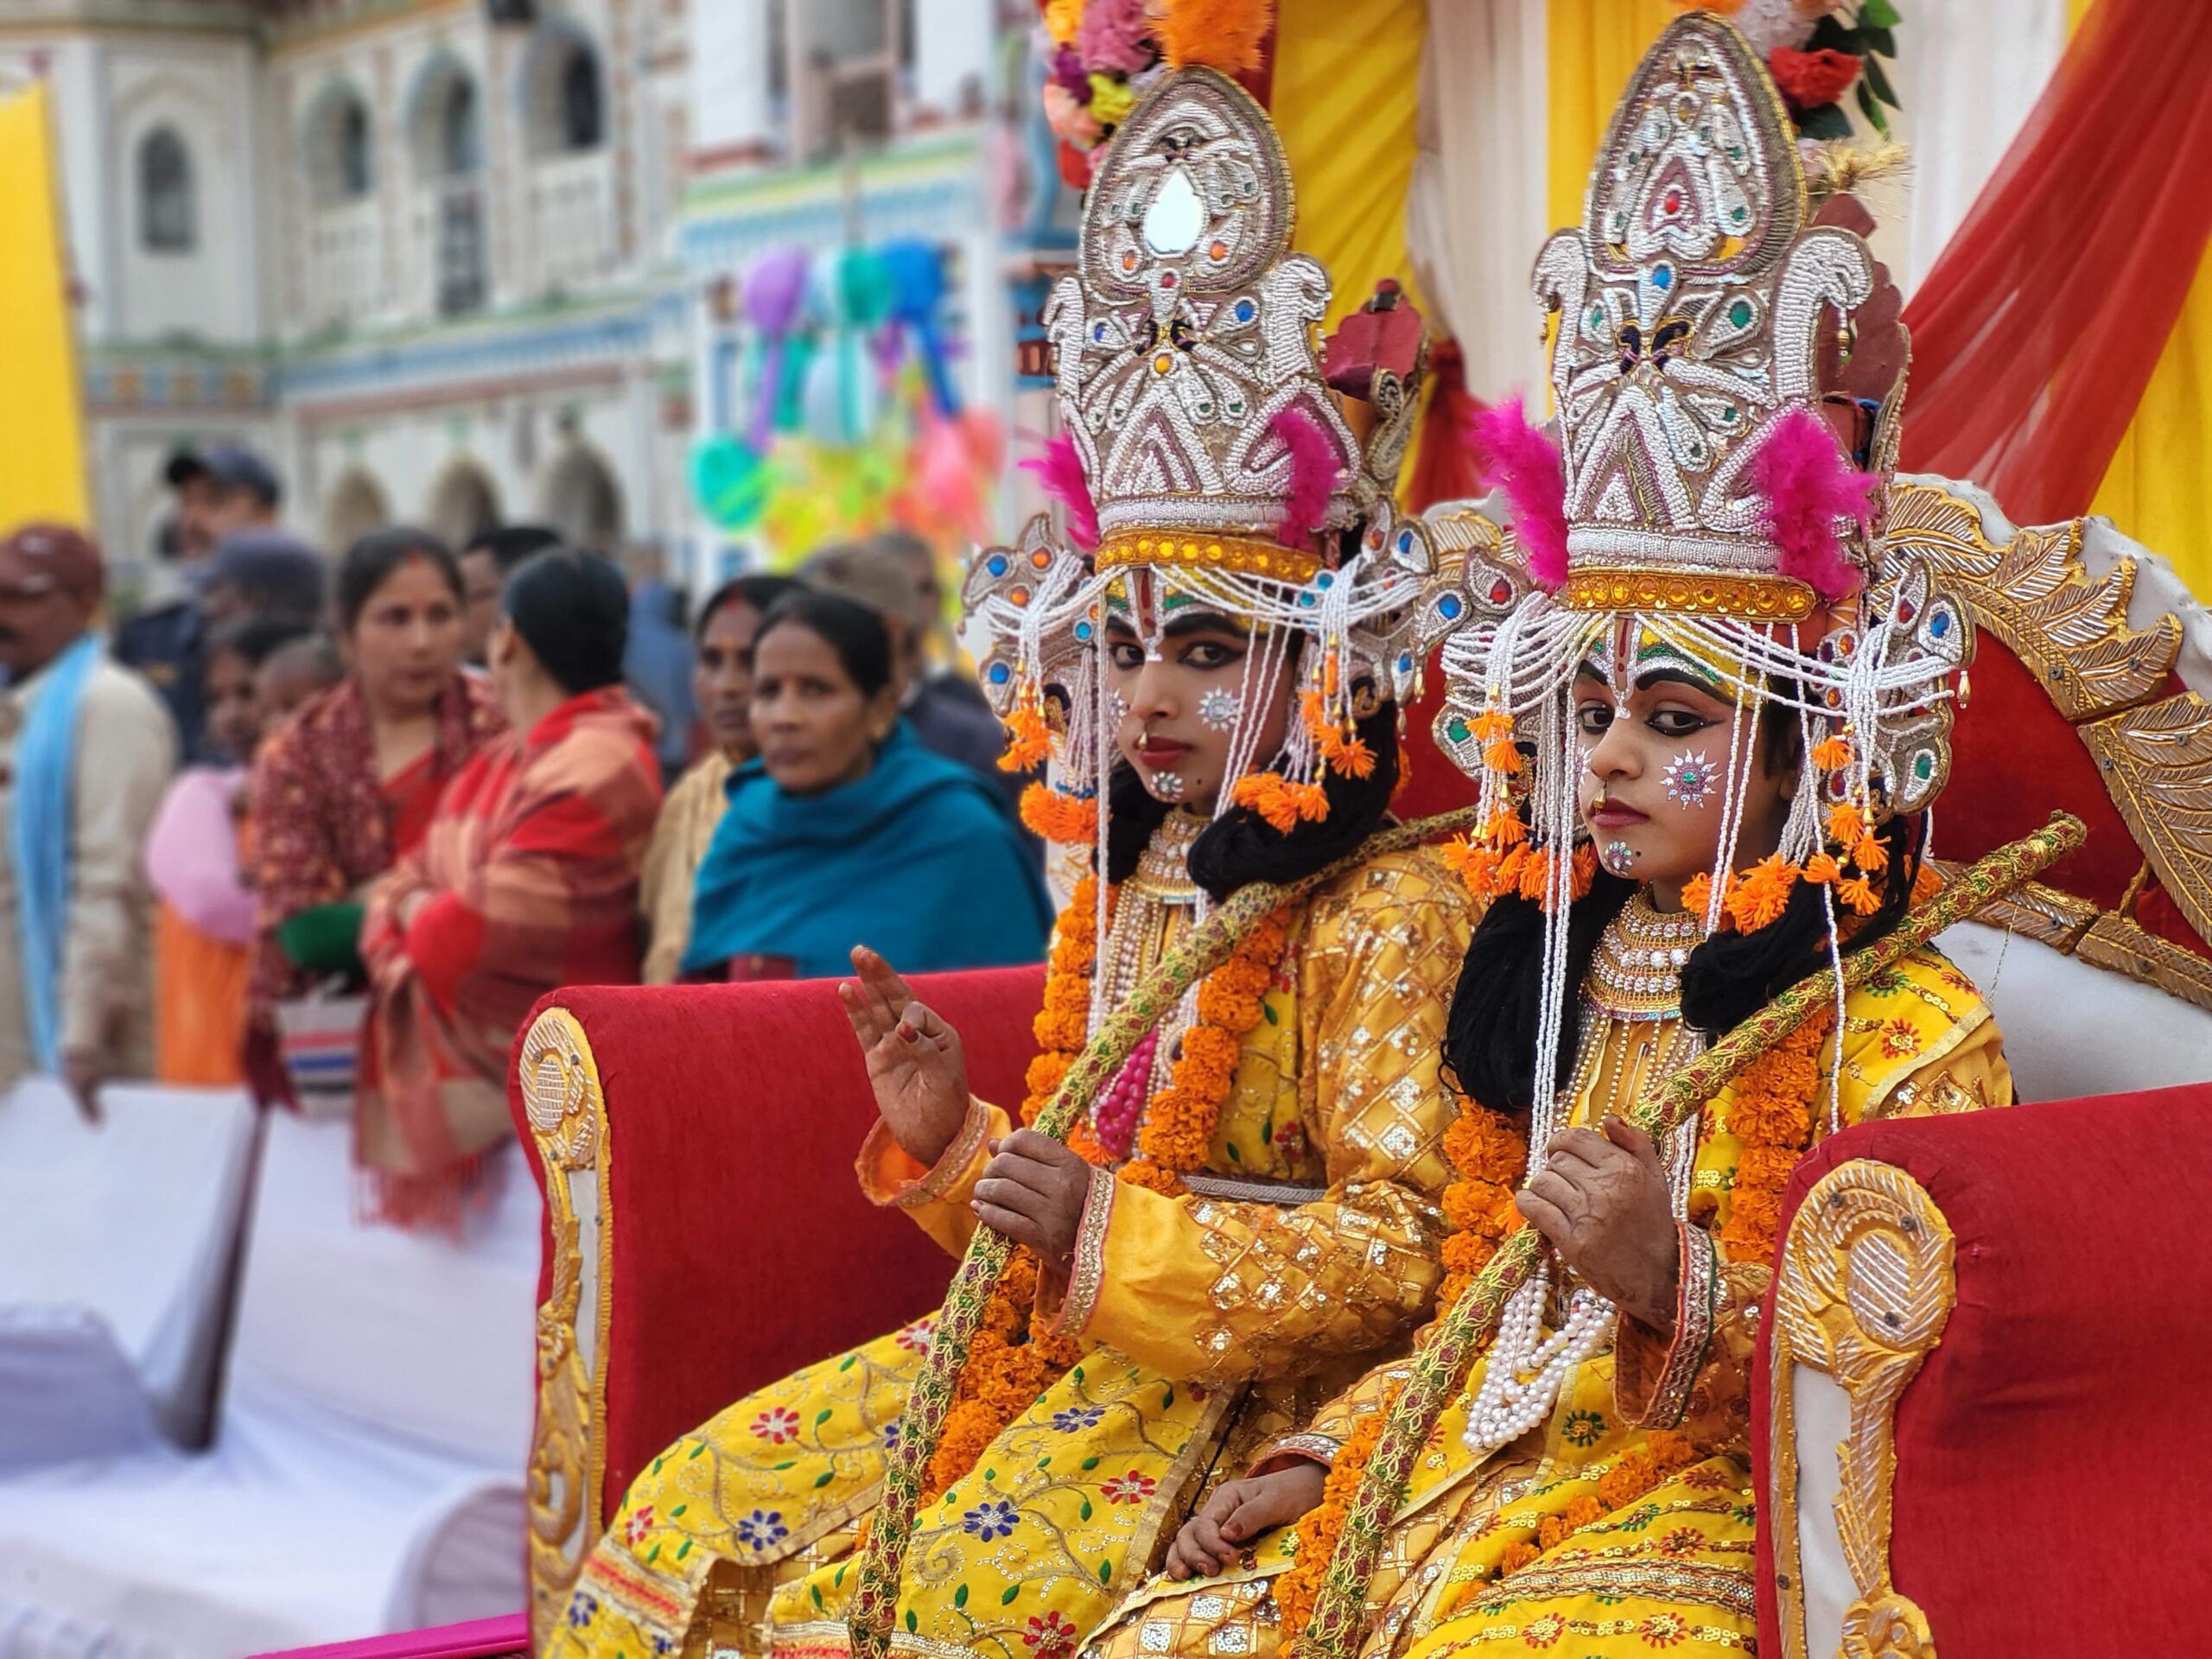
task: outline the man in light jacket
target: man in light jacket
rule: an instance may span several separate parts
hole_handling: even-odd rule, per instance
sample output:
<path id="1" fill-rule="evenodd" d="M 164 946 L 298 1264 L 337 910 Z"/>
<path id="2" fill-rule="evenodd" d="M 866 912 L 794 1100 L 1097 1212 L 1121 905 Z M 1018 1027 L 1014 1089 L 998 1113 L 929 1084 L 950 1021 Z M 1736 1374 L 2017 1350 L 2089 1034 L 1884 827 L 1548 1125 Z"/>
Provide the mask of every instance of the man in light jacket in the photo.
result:
<path id="1" fill-rule="evenodd" d="M 106 1078 L 151 1075 L 151 900 L 141 871 L 143 842 L 176 761 L 176 734 L 167 710 L 144 679 L 111 662 L 92 626 L 105 582 L 101 555 L 86 536 L 63 526 L 30 524 L 0 539 L 0 1092 L 34 1071 L 62 1077 L 88 1117 L 97 1117 L 97 1090 Z"/>

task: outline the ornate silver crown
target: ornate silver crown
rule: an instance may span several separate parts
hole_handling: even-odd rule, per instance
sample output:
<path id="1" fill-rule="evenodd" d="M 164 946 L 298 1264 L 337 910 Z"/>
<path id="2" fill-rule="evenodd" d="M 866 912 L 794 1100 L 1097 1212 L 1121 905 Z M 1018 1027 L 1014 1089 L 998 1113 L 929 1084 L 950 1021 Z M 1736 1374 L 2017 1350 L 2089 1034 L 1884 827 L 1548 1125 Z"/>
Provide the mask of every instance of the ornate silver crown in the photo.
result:
<path id="1" fill-rule="evenodd" d="M 1587 188 L 1580 228 L 1557 232 L 1541 251 L 1533 276 L 1538 299 L 1560 315 L 1549 367 L 1562 436 L 1569 572 L 1561 602 L 1580 608 L 1674 608 L 1796 620 L 1815 608 L 1812 589 L 1779 575 L 1754 463 L 1781 415 L 1819 402 L 1817 356 L 1825 314 L 1846 315 L 1872 293 L 1874 263 L 1860 238 L 1841 229 L 1808 226 L 1803 174 L 1778 93 L 1739 34 L 1717 19 L 1695 14 L 1675 21 L 1644 59 L 1616 111 Z"/>
<path id="2" fill-rule="evenodd" d="M 1328 273 L 1312 257 L 1289 251 L 1295 200 L 1281 144 L 1263 111 L 1236 84 L 1201 68 L 1168 77 L 1118 131 L 1083 219 L 1077 272 L 1058 282 L 1043 318 L 1056 352 L 1058 396 L 1097 510 L 1102 569 L 1128 563 L 1199 564 L 1295 581 L 1308 580 L 1323 561 L 1297 537 L 1277 537 L 1294 461 L 1274 423 L 1287 410 L 1306 416 L 1326 441 L 1342 480 L 1327 509 L 1326 529 L 1348 527 L 1357 515 L 1350 480 L 1359 471 L 1360 452 L 1323 380 L 1313 336 L 1332 296 Z"/>

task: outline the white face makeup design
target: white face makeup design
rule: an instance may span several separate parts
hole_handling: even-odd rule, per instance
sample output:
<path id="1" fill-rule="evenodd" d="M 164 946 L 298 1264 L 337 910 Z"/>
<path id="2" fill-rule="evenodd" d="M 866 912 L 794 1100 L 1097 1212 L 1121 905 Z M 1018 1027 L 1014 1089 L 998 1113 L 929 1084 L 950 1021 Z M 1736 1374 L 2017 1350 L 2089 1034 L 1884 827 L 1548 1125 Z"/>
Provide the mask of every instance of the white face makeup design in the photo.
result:
<path id="1" fill-rule="evenodd" d="M 1623 841 L 1616 839 L 1605 842 L 1599 853 L 1600 863 L 1613 875 L 1626 877 L 1632 875 L 1640 855 Z"/>
<path id="2" fill-rule="evenodd" d="M 1180 774 L 1172 771 L 1160 771 L 1150 775 L 1149 785 L 1152 792 L 1159 798 L 1168 801 L 1178 801 L 1182 798 L 1185 790 L 1185 783 Z"/>
<path id="3" fill-rule="evenodd" d="M 1685 750 L 1675 754 L 1662 769 L 1669 798 L 1685 810 L 1700 810 L 1707 805 L 1717 791 L 1719 774 L 1705 752 Z"/>
<path id="4" fill-rule="evenodd" d="M 1198 702 L 1198 714 L 1202 723 L 1211 729 L 1225 732 L 1233 728 L 1243 712 L 1242 700 L 1236 694 L 1222 688 L 1216 688 L 1206 692 Z"/>

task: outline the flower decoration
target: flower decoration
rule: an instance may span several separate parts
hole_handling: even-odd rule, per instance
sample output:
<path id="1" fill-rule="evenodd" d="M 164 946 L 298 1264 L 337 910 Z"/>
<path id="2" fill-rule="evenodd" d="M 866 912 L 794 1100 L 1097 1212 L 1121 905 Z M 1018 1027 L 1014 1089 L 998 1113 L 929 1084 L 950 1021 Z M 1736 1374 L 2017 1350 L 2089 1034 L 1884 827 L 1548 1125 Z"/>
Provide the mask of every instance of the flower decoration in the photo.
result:
<path id="1" fill-rule="evenodd" d="M 1151 1496 L 1157 1485 L 1156 1480 L 1136 1471 L 1130 1471 L 1123 1475 L 1103 1482 L 1100 1490 L 1111 1504 L 1140 1504 Z"/>
<path id="2" fill-rule="evenodd" d="M 1048 127 L 1059 143 L 1061 175 L 1078 189 L 1094 175 L 1105 148 L 1153 82 L 1170 69 L 1201 64 L 1235 76 L 1259 67 L 1274 20 L 1274 0 L 1040 0 L 1044 31 L 1042 105 Z"/>
<path id="3" fill-rule="evenodd" d="M 1018 1520 L 1018 1513 L 1010 1501 L 995 1499 L 987 1501 L 965 1511 L 961 1518 L 963 1530 L 986 1541 L 1013 1534 Z"/>
<path id="4" fill-rule="evenodd" d="M 1058 1610 L 1049 1610 L 1045 1615 L 1030 1617 L 1020 1640 L 1038 1659 L 1062 1659 L 1075 1649 L 1078 1631 Z"/>
<path id="5" fill-rule="evenodd" d="M 799 1414 L 790 1408 L 779 1406 L 766 1410 L 758 1414 L 750 1425 L 750 1433 L 756 1438 L 774 1445 L 788 1444 L 798 1437 L 800 1427 Z"/>
<path id="6" fill-rule="evenodd" d="M 770 1511 L 756 1509 L 737 1521 L 735 1529 L 740 1543 L 750 1549 L 763 1551 L 772 1548 L 789 1535 L 781 1511 Z"/>
<path id="7" fill-rule="evenodd" d="M 1788 103 L 1789 116 L 1804 139 L 1843 141 L 1853 136 L 1843 101 L 1849 95 L 1869 125 L 1886 139 L 1891 131 L 1886 111 L 1901 108 L 1883 63 L 1897 55 L 1895 30 L 1903 19 L 1894 0 L 1675 0 L 1678 10 L 1713 11 L 1727 18 L 1762 57 Z"/>

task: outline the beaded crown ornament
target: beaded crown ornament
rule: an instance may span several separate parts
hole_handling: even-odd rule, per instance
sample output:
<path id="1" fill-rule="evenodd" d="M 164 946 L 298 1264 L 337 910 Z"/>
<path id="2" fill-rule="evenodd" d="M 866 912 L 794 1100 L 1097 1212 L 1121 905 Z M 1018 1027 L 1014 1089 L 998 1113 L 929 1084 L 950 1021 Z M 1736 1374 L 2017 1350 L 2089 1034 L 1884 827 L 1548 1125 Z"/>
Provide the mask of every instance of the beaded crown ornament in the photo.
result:
<path id="1" fill-rule="evenodd" d="M 1006 763 L 1022 768 L 1052 759 L 1056 795 L 1030 821 L 1056 840 L 1103 835 L 1092 802 L 1114 756 L 1103 642 L 1108 617 L 1120 614 L 1144 636 L 1181 606 L 1229 615 L 1260 634 L 1304 634 L 1292 670 L 1281 651 L 1254 650 L 1233 706 L 1219 699 L 1208 721 L 1233 720 L 1230 770 L 1216 811 L 1248 804 L 1281 831 L 1325 816 L 1325 768 L 1364 776 L 1375 759 L 1355 734 L 1355 721 L 1418 686 L 1420 617 L 1440 578 L 1430 529 L 1395 513 L 1389 488 L 1410 434 L 1422 360 L 1408 375 L 1378 368 L 1363 391 L 1378 416 L 1364 444 L 1357 440 L 1332 394 L 1315 335 L 1332 295 L 1327 272 L 1290 246 L 1295 199 L 1281 143 L 1264 111 L 1238 85 L 1212 70 L 1191 67 L 1162 78 L 1122 125 L 1085 200 L 1076 271 L 1059 279 L 1043 313 L 1065 432 L 1039 471 L 1066 507 L 1065 534 L 1039 514 L 1012 546 L 983 549 L 971 563 L 962 596 L 984 691 L 1012 734 Z M 1300 712 L 1281 756 L 1255 755 L 1260 724 L 1287 671 L 1297 674 Z"/>
<path id="2" fill-rule="evenodd" d="M 1812 786 L 1797 791 L 1779 854 L 1756 884 L 1713 874 L 1707 924 L 1759 925 L 1798 879 L 1820 881 L 1849 908 L 1873 909 L 1878 822 L 1927 806 L 1947 780 L 1955 683 L 1973 655 L 1972 625 L 1919 561 L 1898 556 L 1881 537 L 1883 505 L 1897 443 L 1904 373 L 1878 401 L 1844 405 L 1871 435 L 1854 455 L 1824 417 L 1823 360 L 1849 348 L 1851 312 L 1874 295 L 1878 268 L 1857 234 L 1808 221 L 1805 177 L 1782 103 L 1764 67 L 1732 26 L 1694 12 L 1672 22 L 1642 61 L 1614 115 L 1590 177 L 1580 227 L 1554 233 L 1537 257 L 1533 287 L 1558 324 L 1549 364 L 1560 442 L 1494 410 L 1484 435 L 1511 505 L 1512 524 L 1498 557 L 1469 556 L 1461 575 L 1467 613 L 1444 645 L 1446 700 L 1436 727 L 1440 746 L 1482 785 L 1485 826 L 1461 855 L 1478 892 L 1516 891 L 1562 912 L 1594 861 L 1573 855 L 1579 756 L 1567 705 L 1572 678 L 1587 663 L 1624 685 L 1656 656 L 1671 656 L 1736 696 L 1739 712 L 1719 766 L 1718 804 L 1735 818 L 1763 702 L 1798 711 Z M 1723 837 L 1722 870 L 1733 869 L 1733 834 Z"/>

